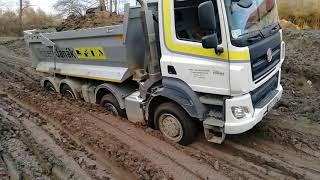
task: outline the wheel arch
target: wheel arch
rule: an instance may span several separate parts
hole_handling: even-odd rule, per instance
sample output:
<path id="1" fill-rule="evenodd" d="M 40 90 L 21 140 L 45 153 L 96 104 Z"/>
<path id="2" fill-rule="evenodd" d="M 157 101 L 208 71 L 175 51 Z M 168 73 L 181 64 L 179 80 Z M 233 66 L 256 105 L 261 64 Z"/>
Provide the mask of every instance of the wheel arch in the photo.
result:
<path id="1" fill-rule="evenodd" d="M 130 86 L 130 85 L 123 84 L 105 83 L 98 86 L 95 91 L 96 103 L 99 105 L 102 98 L 105 94 L 111 93 L 117 100 L 119 104 L 121 109 L 125 109 L 125 102 L 124 98 L 126 97 L 135 91 L 135 88 Z"/>
<path id="2" fill-rule="evenodd" d="M 163 96 L 159 95 L 160 96 L 153 96 L 148 102 L 146 106 L 146 113 L 145 118 L 146 116 L 147 124 L 148 126 L 154 128 L 155 126 L 156 128 L 155 123 L 153 118 L 156 110 L 156 107 L 163 103 L 168 102 L 172 102 L 176 103 L 173 100 Z"/>
<path id="3" fill-rule="evenodd" d="M 58 89 L 59 91 L 57 92 L 61 93 L 62 88 L 65 84 L 66 85 L 70 87 L 72 91 L 75 96 L 76 99 L 80 99 L 81 97 L 81 82 L 76 80 L 70 79 L 62 79 L 59 84 Z"/>
<path id="4" fill-rule="evenodd" d="M 107 94 L 111 94 L 109 93 L 114 94 L 110 91 L 111 90 L 105 87 L 98 87 L 96 90 L 95 94 L 96 100 L 96 104 L 100 104 L 101 101 L 103 96 Z"/>
<path id="5" fill-rule="evenodd" d="M 146 106 L 146 116 L 148 123 L 149 126 L 154 126 L 154 124 L 149 124 L 150 123 L 155 123 L 152 121 L 156 106 L 159 105 L 164 102 L 170 101 L 175 103 L 184 109 L 190 117 L 197 119 L 202 119 L 204 118 L 204 114 L 206 111 L 206 107 L 201 103 L 197 94 L 184 82 L 178 79 L 174 78 L 165 78 L 161 81 L 163 82 L 163 87 L 156 96 L 152 96 L 148 102 Z"/>
<path id="6" fill-rule="evenodd" d="M 52 77 L 45 77 L 41 79 L 41 83 L 40 81 L 42 87 L 45 87 L 46 83 L 51 83 L 54 87 L 56 92 L 59 92 L 59 85 L 60 79 Z"/>

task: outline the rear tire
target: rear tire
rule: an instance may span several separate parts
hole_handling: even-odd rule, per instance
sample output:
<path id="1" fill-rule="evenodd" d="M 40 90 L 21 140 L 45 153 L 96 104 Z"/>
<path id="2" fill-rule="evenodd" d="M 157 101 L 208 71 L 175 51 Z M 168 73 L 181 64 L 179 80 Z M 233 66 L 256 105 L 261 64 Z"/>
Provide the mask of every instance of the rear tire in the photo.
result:
<path id="1" fill-rule="evenodd" d="M 44 85 L 45 89 L 50 92 L 56 92 L 55 88 L 51 82 L 50 81 L 46 81 Z"/>
<path id="2" fill-rule="evenodd" d="M 104 107 L 109 111 L 115 116 L 126 117 L 126 115 L 125 110 L 121 109 L 119 104 L 116 98 L 111 94 L 107 94 L 103 96 L 100 103 L 101 106 Z"/>
<path id="3" fill-rule="evenodd" d="M 182 145 L 187 145 L 191 144 L 194 140 L 195 139 L 197 130 L 195 122 L 192 119 L 181 107 L 173 103 L 163 103 L 156 109 L 154 118 L 156 126 L 159 128 L 164 137 L 170 140 L 178 143 Z"/>
<path id="4" fill-rule="evenodd" d="M 72 90 L 67 84 L 63 84 L 60 92 L 61 94 L 71 99 L 76 99 L 76 97 Z"/>

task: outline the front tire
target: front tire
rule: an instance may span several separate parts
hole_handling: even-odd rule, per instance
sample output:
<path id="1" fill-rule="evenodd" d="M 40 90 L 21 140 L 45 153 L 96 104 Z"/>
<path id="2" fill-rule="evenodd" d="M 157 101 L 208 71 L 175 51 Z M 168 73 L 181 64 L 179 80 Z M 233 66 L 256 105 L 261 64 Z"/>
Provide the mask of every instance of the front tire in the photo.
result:
<path id="1" fill-rule="evenodd" d="M 179 106 L 173 103 L 163 103 L 156 109 L 154 118 L 156 126 L 159 128 L 164 137 L 170 140 L 178 143 L 182 145 L 187 145 L 191 144 L 194 140 L 196 136 L 196 125 L 195 123 L 187 113 Z"/>

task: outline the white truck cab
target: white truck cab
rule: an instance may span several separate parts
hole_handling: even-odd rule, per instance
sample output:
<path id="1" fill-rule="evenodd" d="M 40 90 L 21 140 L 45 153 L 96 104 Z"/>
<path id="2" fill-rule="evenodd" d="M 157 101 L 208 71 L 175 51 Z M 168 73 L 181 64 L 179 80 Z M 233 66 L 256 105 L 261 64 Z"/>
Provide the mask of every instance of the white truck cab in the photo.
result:
<path id="1" fill-rule="evenodd" d="M 218 123 L 216 118 L 204 117 L 204 125 L 208 127 L 212 124 L 219 124 L 225 134 L 237 134 L 245 132 L 261 121 L 264 115 L 271 110 L 275 103 L 279 101 L 283 90 L 280 84 L 281 68 L 285 55 L 285 45 L 282 41 L 282 32 L 280 28 L 276 2 L 272 0 L 257 0 L 239 1 L 227 0 L 207 1 L 187 0 L 183 1 L 177 0 L 164 0 L 159 2 L 159 18 L 161 53 L 161 72 L 163 77 L 175 78 L 184 82 L 195 92 L 201 96 L 199 100 L 207 106 L 223 104 L 223 115 L 221 119 L 223 123 Z M 207 19 L 200 19 L 202 9 L 204 18 L 208 18 L 212 14 L 215 24 L 210 24 Z M 205 35 L 210 27 L 215 26 L 212 30 L 214 38 Z M 213 4 L 212 11 L 205 9 L 208 4 Z M 224 100 L 220 103 L 216 102 L 217 95 Z M 212 47 L 206 47 L 206 43 L 210 46 L 211 41 L 216 41 Z"/>
<path id="2" fill-rule="evenodd" d="M 25 38 L 34 57 L 34 65 L 37 70 L 49 75 L 42 80 L 42 85 L 49 90 L 53 90 L 71 97 L 102 105 L 117 115 L 123 115 L 133 122 L 143 123 L 160 130 L 166 138 L 184 145 L 190 144 L 194 139 L 199 125 L 203 126 L 206 139 L 211 142 L 222 143 L 227 134 L 239 134 L 249 130 L 262 120 L 280 99 L 283 91 L 280 81 L 281 75 L 281 66 L 285 57 L 285 44 L 282 40 L 282 33 L 279 22 L 276 0 L 169 0 L 153 1 L 138 0 L 141 6 L 130 7 L 126 5 L 124 23 L 120 25 L 74 31 L 46 33 L 34 30 L 25 32 Z"/>

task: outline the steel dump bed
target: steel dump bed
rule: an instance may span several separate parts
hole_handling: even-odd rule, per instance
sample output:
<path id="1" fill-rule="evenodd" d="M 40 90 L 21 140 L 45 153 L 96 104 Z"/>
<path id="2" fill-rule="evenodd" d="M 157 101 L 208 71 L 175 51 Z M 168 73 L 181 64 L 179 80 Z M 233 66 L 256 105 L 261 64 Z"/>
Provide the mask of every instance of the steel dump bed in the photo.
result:
<path id="1" fill-rule="evenodd" d="M 129 8 L 127 6 L 123 25 L 119 25 L 79 30 L 60 32 L 48 32 L 36 30 L 25 31 L 25 39 L 30 49 L 33 58 L 33 64 L 38 72 L 53 73 L 69 76 L 108 81 L 115 82 L 122 82 L 131 77 L 136 70 L 143 69 L 144 51 L 144 36 L 139 11 L 139 7 Z"/>

